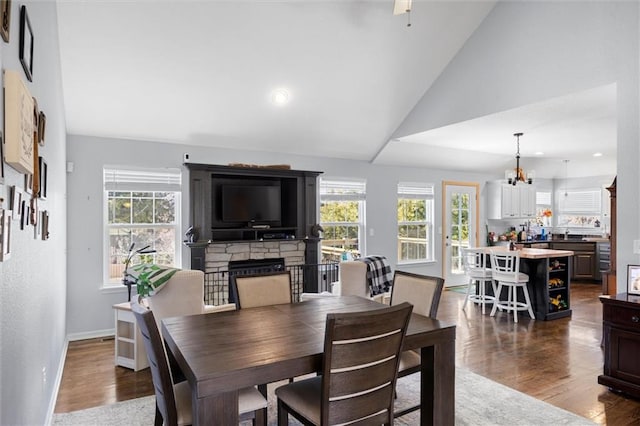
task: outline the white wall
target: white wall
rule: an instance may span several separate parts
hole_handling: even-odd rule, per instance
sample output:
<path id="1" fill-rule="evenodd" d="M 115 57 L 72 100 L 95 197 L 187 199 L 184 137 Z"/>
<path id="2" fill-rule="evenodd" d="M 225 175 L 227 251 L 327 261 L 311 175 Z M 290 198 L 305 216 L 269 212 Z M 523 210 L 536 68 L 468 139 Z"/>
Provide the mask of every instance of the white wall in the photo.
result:
<path id="1" fill-rule="evenodd" d="M 65 119 L 63 110 L 57 27 L 56 7 L 54 2 L 15 2 L 11 2 L 10 40 L 8 44 L 0 40 L 0 56 L 2 68 L 18 71 L 47 117 L 45 146 L 39 150 L 48 163 L 48 199 L 39 203 L 39 208 L 50 211 L 50 240 L 44 241 L 35 239 L 32 225 L 24 230 L 19 230 L 19 222 L 14 221 L 11 236 L 12 253 L 10 258 L 0 264 L 0 425 L 30 425 L 45 424 L 53 393 L 65 345 L 66 277 L 66 203 L 65 166 L 66 150 Z M 32 84 L 26 79 L 19 61 L 19 6 L 26 4 L 34 36 L 34 75 Z M 24 188 L 24 176 L 5 164 L 5 182 L 0 187 L 0 197 L 4 198 L 3 207 L 8 208 L 9 187 L 13 185 Z M 0 121 L 4 116 L 4 106 L 0 102 Z"/>
<path id="2" fill-rule="evenodd" d="M 640 141 L 639 29 L 640 15 L 638 2 L 595 1 L 531 2 L 499 2 L 392 137 L 398 137 L 489 114 L 567 94 L 612 83 L 617 83 L 617 108 L 618 114 L 617 137 L 617 217 L 618 223 L 617 248 L 618 290 L 626 289 L 626 265 L 639 263 L 638 256 L 632 254 L 632 241 L 640 238 L 640 190 L 639 179 Z"/>
<path id="3" fill-rule="evenodd" d="M 109 139 L 71 135 L 68 138 L 68 159 L 74 163 L 74 171 L 68 175 L 68 254 L 68 331 L 73 338 L 110 333 L 113 328 L 112 305 L 127 300 L 125 286 L 114 292 L 101 292 L 102 278 L 103 226 L 102 169 L 104 165 L 133 165 L 145 167 L 182 167 L 183 153 L 188 152 L 192 163 L 218 164 L 241 163 L 266 164 L 290 164 L 294 169 L 322 171 L 324 176 L 367 178 L 366 225 L 375 230 L 375 235 L 366 237 L 367 254 L 384 254 L 395 266 L 397 247 L 396 197 L 398 181 L 420 181 L 434 183 L 436 191 L 436 227 L 441 225 L 441 180 L 472 181 L 483 184 L 490 176 L 437 170 L 375 166 L 365 162 L 288 155 L 250 151 L 238 151 L 160 143 Z M 436 235 L 436 263 L 402 267 L 414 271 L 437 275 L 442 275 L 440 235 Z M 187 191 L 184 187 L 182 232 L 187 230 L 188 202 Z M 184 265 L 188 265 L 188 251 L 183 249 Z"/>

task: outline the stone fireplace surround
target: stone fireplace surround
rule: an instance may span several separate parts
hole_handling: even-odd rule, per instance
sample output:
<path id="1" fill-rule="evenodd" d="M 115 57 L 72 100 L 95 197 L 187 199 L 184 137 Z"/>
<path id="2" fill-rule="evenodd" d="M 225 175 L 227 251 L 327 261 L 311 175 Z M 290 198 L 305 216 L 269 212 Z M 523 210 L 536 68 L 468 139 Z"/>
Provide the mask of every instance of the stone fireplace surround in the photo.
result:
<path id="1" fill-rule="evenodd" d="M 305 264 L 305 241 L 251 241 L 249 242 L 229 242 L 211 243 L 206 247 L 205 258 L 205 272 L 220 272 L 228 270 L 228 265 L 229 261 L 284 258 L 286 268 L 288 267 Z"/>

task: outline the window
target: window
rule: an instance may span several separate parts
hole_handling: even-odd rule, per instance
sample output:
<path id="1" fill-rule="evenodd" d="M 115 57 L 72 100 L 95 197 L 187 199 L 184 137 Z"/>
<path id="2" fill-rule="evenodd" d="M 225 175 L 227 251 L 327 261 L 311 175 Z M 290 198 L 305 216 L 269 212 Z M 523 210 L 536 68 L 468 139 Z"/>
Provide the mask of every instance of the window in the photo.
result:
<path id="1" fill-rule="evenodd" d="M 341 260 L 344 253 L 347 258 L 357 258 L 361 256 L 364 250 L 364 216 L 366 189 L 366 180 L 341 180 L 320 178 L 320 223 L 324 230 L 321 248 L 323 262 Z"/>
<path id="2" fill-rule="evenodd" d="M 433 227 L 434 209 L 434 188 L 432 184 L 400 182 L 398 186 L 397 219 L 398 223 L 398 262 L 434 261 L 433 239 L 434 231 Z"/>
<path id="3" fill-rule="evenodd" d="M 536 224 L 540 226 L 551 226 L 552 216 L 552 208 L 551 191 L 536 191 Z"/>
<path id="4" fill-rule="evenodd" d="M 572 190 L 560 191 L 557 193 L 558 207 L 558 217 L 557 226 L 571 228 L 595 228 L 600 226 L 602 218 L 601 204 L 602 198 L 601 189 L 589 189 L 585 190 Z"/>
<path id="5" fill-rule="evenodd" d="M 134 248 L 142 248 L 146 246 L 157 251 L 151 254 L 137 255 L 132 259 L 132 264 L 147 262 L 171 266 L 179 266 L 179 223 L 181 184 L 181 174 L 179 170 L 138 170 L 104 169 L 103 177 L 104 187 L 104 218 L 105 230 L 104 237 L 105 245 L 105 285 L 120 285 L 124 271 L 124 263 L 131 245 L 135 244 Z"/>

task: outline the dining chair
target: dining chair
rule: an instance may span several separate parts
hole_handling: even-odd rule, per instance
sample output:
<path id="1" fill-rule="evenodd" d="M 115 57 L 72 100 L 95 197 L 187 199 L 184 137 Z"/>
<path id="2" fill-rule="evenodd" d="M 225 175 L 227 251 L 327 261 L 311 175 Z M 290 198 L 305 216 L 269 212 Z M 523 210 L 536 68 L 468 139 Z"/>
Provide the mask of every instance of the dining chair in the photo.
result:
<path id="1" fill-rule="evenodd" d="M 468 301 L 482 305 L 482 313 L 485 314 L 487 304 L 494 304 L 496 299 L 494 295 L 497 295 L 495 283 L 493 279 L 489 257 L 486 252 L 481 249 L 467 248 L 462 249 L 463 266 L 468 279 L 467 289 L 464 303 L 462 309 L 466 309 Z M 493 295 L 486 294 L 486 284 L 491 282 Z M 477 287 L 472 294 L 473 283 L 477 283 Z"/>
<path id="2" fill-rule="evenodd" d="M 164 285 L 161 289 L 154 294 L 147 297 L 146 302 L 154 313 L 158 329 L 160 329 L 160 321 L 165 318 L 176 316 L 191 315 L 214 312 L 232 309 L 233 305 L 229 306 L 225 305 L 216 306 L 204 304 L 204 272 L 199 270 L 178 270 Z"/>
<path id="3" fill-rule="evenodd" d="M 288 425 L 289 414 L 306 425 L 364 424 L 393 425 L 394 392 L 400 353 L 412 310 L 411 304 L 405 303 L 398 305 L 365 312 L 335 313 L 327 314 L 326 321 L 322 375 L 278 387 L 275 392 L 277 398 L 278 426 Z"/>
<path id="4" fill-rule="evenodd" d="M 390 303 L 393 306 L 407 302 L 413 304 L 413 312 L 420 315 L 436 319 L 440 299 L 444 285 L 444 279 L 439 277 L 418 274 L 395 270 Z M 421 371 L 421 356 L 419 352 L 412 350 L 402 351 L 400 357 L 398 377 L 404 377 Z M 396 412 L 394 416 L 399 417 L 417 410 L 421 407 L 417 405 Z"/>
<path id="5" fill-rule="evenodd" d="M 163 425 L 171 426 L 192 424 L 192 394 L 188 382 L 175 383 L 171 374 L 168 361 L 164 349 L 164 345 L 152 311 L 135 302 L 131 301 L 131 308 L 141 333 L 149 362 L 156 399 L 155 425 Z M 267 401 L 255 386 L 239 390 L 239 413 L 241 421 L 252 419 L 252 425 L 267 425 Z"/>
<path id="6" fill-rule="evenodd" d="M 495 316 L 497 309 L 513 312 L 514 318 L 514 322 L 518 323 L 518 311 L 528 311 L 531 319 L 535 319 L 528 290 L 529 275 L 520 272 L 520 254 L 518 250 L 514 251 L 496 250 L 494 249 L 490 251 L 491 266 L 493 279 L 498 283 L 496 293 L 496 301 L 489 316 Z M 524 303 L 517 300 L 517 289 L 519 288 L 523 291 Z M 505 301 L 501 295 L 503 287 L 507 287 L 507 297 Z"/>
<path id="7" fill-rule="evenodd" d="M 237 308 L 240 309 L 281 304 L 292 303 L 292 299 L 291 276 L 289 271 L 279 271 L 259 274 L 237 275 L 233 276 L 231 282 L 231 300 L 235 301 Z"/>

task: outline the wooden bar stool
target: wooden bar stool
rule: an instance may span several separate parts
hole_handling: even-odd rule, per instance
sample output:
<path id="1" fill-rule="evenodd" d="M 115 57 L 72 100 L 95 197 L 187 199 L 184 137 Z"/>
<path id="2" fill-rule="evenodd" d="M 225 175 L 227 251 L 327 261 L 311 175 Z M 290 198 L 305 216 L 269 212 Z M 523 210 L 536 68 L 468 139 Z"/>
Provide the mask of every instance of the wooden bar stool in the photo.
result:
<path id="1" fill-rule="evenodd" d="M 514 322 L 518 322 L 517 311 L 527 311 L 532 319 L 535 319 L 530 299 L 527 285 L 529 280 L 528 275 L 519 272 L 520 264 L 520 256 L 518 251 L 491 250 L 490 254 L 492 273 L 493 279 L 498 282 L 496 294 L 496 301 L 489 316 L 495 316 L 497 309 L 514 312 Z M 517 288 L 521 288 L 524 296 L 525 302 L 519 302 L 517 299 Z M 503 287 L 507 287 L 507 301 L 500 298 Z"/>
<path id="2" fill-rule="evenodd" d="M 482 305 L 482 313 L 485 314 L 485 308 L 486 304 L 495 304 L 496 297 L 486 294 L 486 283 L 491 282 L 494 296 L 497 294 L 495 282 L 492 276 L 492 271 L 487 260 L 488 257 L 483 250 L 471 248 L 462 249 L 464 272 L 469 278 L 465 300 L 462 310 L 465 309 L 469 301 Z M 478 288 L 477 291 L 472 293 L 471 289 L 474 283 L 477 283 Z"/>

